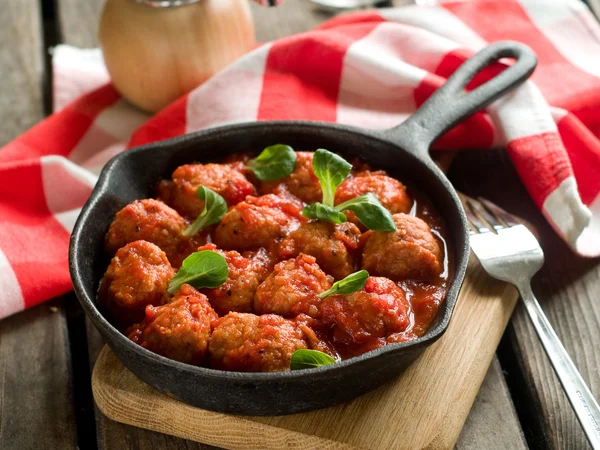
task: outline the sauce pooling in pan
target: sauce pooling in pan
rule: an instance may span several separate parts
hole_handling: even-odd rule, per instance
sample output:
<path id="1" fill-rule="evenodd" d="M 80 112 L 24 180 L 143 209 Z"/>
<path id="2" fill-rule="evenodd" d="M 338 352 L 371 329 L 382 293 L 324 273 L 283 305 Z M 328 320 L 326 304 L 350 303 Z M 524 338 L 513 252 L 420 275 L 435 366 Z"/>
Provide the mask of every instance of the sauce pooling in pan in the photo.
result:
<path id="1" fill-rule="evenodd" d="M 426 198 L 385 173 L 356 160 L 353 165 L 325 150 L 295 153 L 289 146 L 278 145 L 269 147 L 254 160 L 251 155 L 236 155 L 219 164 L 189 164 L 176 168 L 171 179 L 160 182 L 156 198 L 136 200 L 119 211 L 106 234 L 105 247 L 112 259 L 99 289 L 99 304 L 130 339 L 151 351 L 185 363 L 235 371 L 281 371 L 293 369 L 297 357 L 307 357 L 303 350 L 313 350 L 309 357 L 332 362 L 353 357 L 385 345 L 415 339 L 425 334 L 445 297 L 453 271 L 444 222 Z"/>

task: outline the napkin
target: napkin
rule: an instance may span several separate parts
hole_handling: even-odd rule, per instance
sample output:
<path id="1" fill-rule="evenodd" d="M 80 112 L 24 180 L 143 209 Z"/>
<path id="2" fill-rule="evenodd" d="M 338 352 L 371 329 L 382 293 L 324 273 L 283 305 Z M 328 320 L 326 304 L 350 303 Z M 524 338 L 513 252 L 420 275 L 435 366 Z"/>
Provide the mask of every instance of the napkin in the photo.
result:
<path id="1" fill-rule="evenodd" d="M 405 120 L 463 61 L 490 42 L 507 39 L 524 42 L 536 52 L 540 64 L 529 82 L 447 133 L 434 147 L 440 149 L 471 149 L 506 148 L 528 192 L 554 229 L 579 255 L 600 256 L 600 27 L 584 4 L 576 0 L 506 0 L 447 2 L 436 6 L 416 6 L 366 11 L 336 17 L 314 30 L 260 46 L 151 118 L 128 104 L 111 85 L 99 51 L 60 46 L 54 52 L 55 113 L 0 150 L 0 318 L 71 290 L 67 254 L 70 231 L 105 162 L 127 148 L 219 125 L 244 121 L 297 119 L 336 122 L 375 129 L 395 126 Z"/>

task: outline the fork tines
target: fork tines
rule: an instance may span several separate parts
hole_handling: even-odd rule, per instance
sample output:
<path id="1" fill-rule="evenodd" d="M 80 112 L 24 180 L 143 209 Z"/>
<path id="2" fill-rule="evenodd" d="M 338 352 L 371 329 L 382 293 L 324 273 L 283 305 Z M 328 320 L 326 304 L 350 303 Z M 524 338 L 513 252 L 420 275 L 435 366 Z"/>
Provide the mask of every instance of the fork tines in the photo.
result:
<path id="1" fill-rule="evenodd" d="M 516 225 L 520 223 L 517 218 L 491 202 L 480 197 L 476 200 L 461 193 L 458 194 L 462 202 L 468 219 L 472 228 L 471 233 L 497 232 L 499 230 Z"/>

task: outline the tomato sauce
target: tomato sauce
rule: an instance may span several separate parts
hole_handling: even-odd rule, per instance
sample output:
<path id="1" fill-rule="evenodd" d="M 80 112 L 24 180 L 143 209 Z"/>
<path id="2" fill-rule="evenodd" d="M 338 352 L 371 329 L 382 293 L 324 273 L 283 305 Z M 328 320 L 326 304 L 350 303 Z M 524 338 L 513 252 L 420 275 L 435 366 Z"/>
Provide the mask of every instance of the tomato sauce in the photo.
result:
<path id="1" fill-rule="evenodd" d="M 194 295 L 209 305 L 213 315 L 211 337 L 195 340 L 188 336 L 198 324 L 199 316 L 188 322 L 180 320 L 191 315 L 171 304 L 164 305 L 166 276 L 155 282 L 122 267 L 113 259 L 103 283 L 101 303 L 111 305 L 133 286 L 145 286 L 128 314 L 114 320 L 139 330 L 135 341 L 168 357 L 225 370 L 256 371 L 287 370 L 292 353 L 301 348 L 319 349 L 339 359 L 347 359 L 388 344 L 417 339 L 426 333 L 446 296 L 453 273 L 451 248 L 447 244 L 447 230 L 443 219 L 424 195 L 381 171 L 372 171 L 367 164 L 353 160 L 354 172 L 336 191 L 335 202 L 339 204 L 369 192 L 376 196 L 393 216 L 396 232 L 368 231 L 354 213 L 347 211 L 345 224 L 309 220 L 301 214 L 307 201 L 320 201 L 321 187 L 311 168 L 312 152 L 300 152 L 295 171 L 291 175 L 276 181 L 260 182 L 247 167 L 248 155 L 234 155 L 221 164 L 189 164 L 176 169 L 172 180 L 162 181 L 158 188 L 159 201 L 150 199 L 136 202 L 117 214 L 108 234 L 106 250 L 113 256 L 119 247 L 135 241 L 147 241 L 165 253 L 166 264 L 176 268 L 192 252 L 200 250 L 216 251 L 226 259 L 229 269 L 227 282 L 214 289 L 202 289 Z M 228 211 L 220 220 L 191 239 L 182 233 L 204 207 L 204 202 L 193 194 L 201 184 L 226 199 Z M 364 288 L 349 294 L 334 294 L 322 299 L 318 296 L 332 287 L 333 283 L 361 269 L 369 270 L 369 277 Z M 129 317 L 143 317 L 147 304 L 152 312 L 160 310 L 160 314 L 146 314 L 146 321 L 139 324 L 127 323 Z M 194 343 L 194 357 L 178 344 Z M 153 267 L 142 255 L 136 265 Z M 176 338 L 166 342 L 156 330 Z M 207 355 L 200 363 L 196 355 Z"/>
<path id="2" fill-rule="evenodd" d="M 398 282 L 399 286 L 405 290 L 411 307 L 411 324 L 404 332 L 391 335 L 388 339 L 388 343 L 401 342 L 418 338 L 424 335 L 429 328 L 432 321 L 445 298 L 453 273 L 451 249 L 447 244 L 447 232 L 444 221 L 437 213 L 429 201 L 413 189 L 408 190 L 414 202 L 411 213 L 422 219 L 428 224 L 443 250 L 443 270 L 438 279 L 425 281 L 406 280 Z"/>

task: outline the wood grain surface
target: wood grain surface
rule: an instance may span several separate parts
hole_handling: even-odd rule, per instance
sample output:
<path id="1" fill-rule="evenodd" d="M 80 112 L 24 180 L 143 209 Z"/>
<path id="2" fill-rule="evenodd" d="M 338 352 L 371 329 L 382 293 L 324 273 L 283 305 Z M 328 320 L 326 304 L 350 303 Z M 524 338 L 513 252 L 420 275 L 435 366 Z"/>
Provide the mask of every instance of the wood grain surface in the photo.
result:
<path id="1" fill-rule="evenodd" d="M 43 64 L 43 43 L 41 17 L 41 11 L 37 0 L 10 0 L 2 5 L 2 12 L 0 16 L 0 68 L 2 72 L 0 104 L 0 148 L 42 119 L 44 115 L 43 106 L 43 82 L 45 76 Z"/>
<path id="2" fill-rule="evenodd" d="M 492 364 L 477 400 L 470 418 L 465 425 L 458 444 L 461 450 L 486 448 L 511 449 L 519 450 L 524 447 L 521 431 L 499 364 Z M 271 40 L 284 36 L 309 30 L 331 17 L 331 13 L 322 10 L 304 1 L 288 1 L 278 8 L 263 8 L 256 5 L 251 5 L 255 19 L 257 40 L 262 42 Z M 208 446 L 112 421 L 97 410 L 96 425 L 99 448 L 108 450 L 115 449 L 210 449 Z M 65 43 L 83 47 L 93 47 L 97 45 L 97 27 L 104 0 L 58 0 L 57 4 L 60 33 Z M 103 344 L 101 337 L 92 325 L 87 325 L 90 363 L 92 368 Z M 499 414 L 505 418 L 500 428 L 495 421 Z"/>
<path id="3" fill-rule="evenodd" d="M 545 256 L 546 263 L 533 281 L 533 290 L 559 337 L 596 398 L 600 398 L 600 306 L 598 299 L 600 291 L 600 265 L 598 259 L 588 259 L 577 257 L 553 231 L 530 199 L 506 153 L 500 151 L 467 152 L 458 156 L 450 173 L 450 178 L 458 189 L 472 196 L 480 195 L 493 201 L 509 211 L 526 219 L 536 227 Z M 509 370 L 509 384 L 524 428 L 530 444 L 536 448 L 585 450 L 590 448 L 577 420 L 545 354 L 523 306 L 519 304 L 509 326 L 504 344 L 500 350 L 502 366 Z"/>
<path id="4" fill-rule="evenodd" d="M 74 448 L 77 443 L 75 413 L 71 396 L 72 383 L 69 346 L 63 299 L 59 299 L 33 308 L 27 311 L 5 319 L 0 324 L 0 449 L 38 449 L 41 442 L 45 448 Z M 9 0 L 2 3 L 2 12 L 0 16 L 0 146 L 4 145 L 43 118 L 43 100 L 44 68 L 41 15 L 40 3 L 36 0 Z"/>
<path id="5" fill-rule="evenodd" d="M 188 406 L 154 390 L 142 382 L 124 367 L 106 346 L 100 354 L 92 378 L 92 387 L 97 406 L 113 420 L 231 449 L 274 449 L 351 448 L 386 450 L 449 449 L 454 446 L 493 357 L 517 298 L 515 289 L 486 275 L 473 257 L 453 316 L 446 334 L 430 348 L 397 379 L 355 400 L 338 406 L 291 416 L 267 417 L 241 417 L 210 412 Z"/>
<path id="6" fill-rule="evenodd" d="M 98 29 L 102 10 L 104 4 L 104 0 L 56 0 L 57 16 L 60 37 L 62 42 L 79 47 L 98 47 Z"/>
<path id="7" fill-rule="evenodd" d="M 523 450 L 528 448 L 504 379 L 502 370 L 496 356 L 490 367 L 456 444 L 456 450 Z"/>
<path id="8" fill-rule="evenodd" d="M 600 399 L 600 305 L 598 301 L 600 292 L 600 268 L 597 261 L 576 258 L 562 242 L 556 241 L 552 244 L 545 246 L 546 265 L 534 282 L 534 289 L 558 335 L 561 339 L 596 399 Z M 513 348 L 524 374 L 531 374 L 528 379 L 540 401 L 542 414 L 535 415 L 542 423 L 550 448 L 557 449 L 567 448 L 580 449 L 590 448 L 588 443 L 534 331 L 524 309 L 520 308 L 519 312 L 514 318 L 510 332 Z M 547 228 L 546 232 L 554 233 Z"/>

